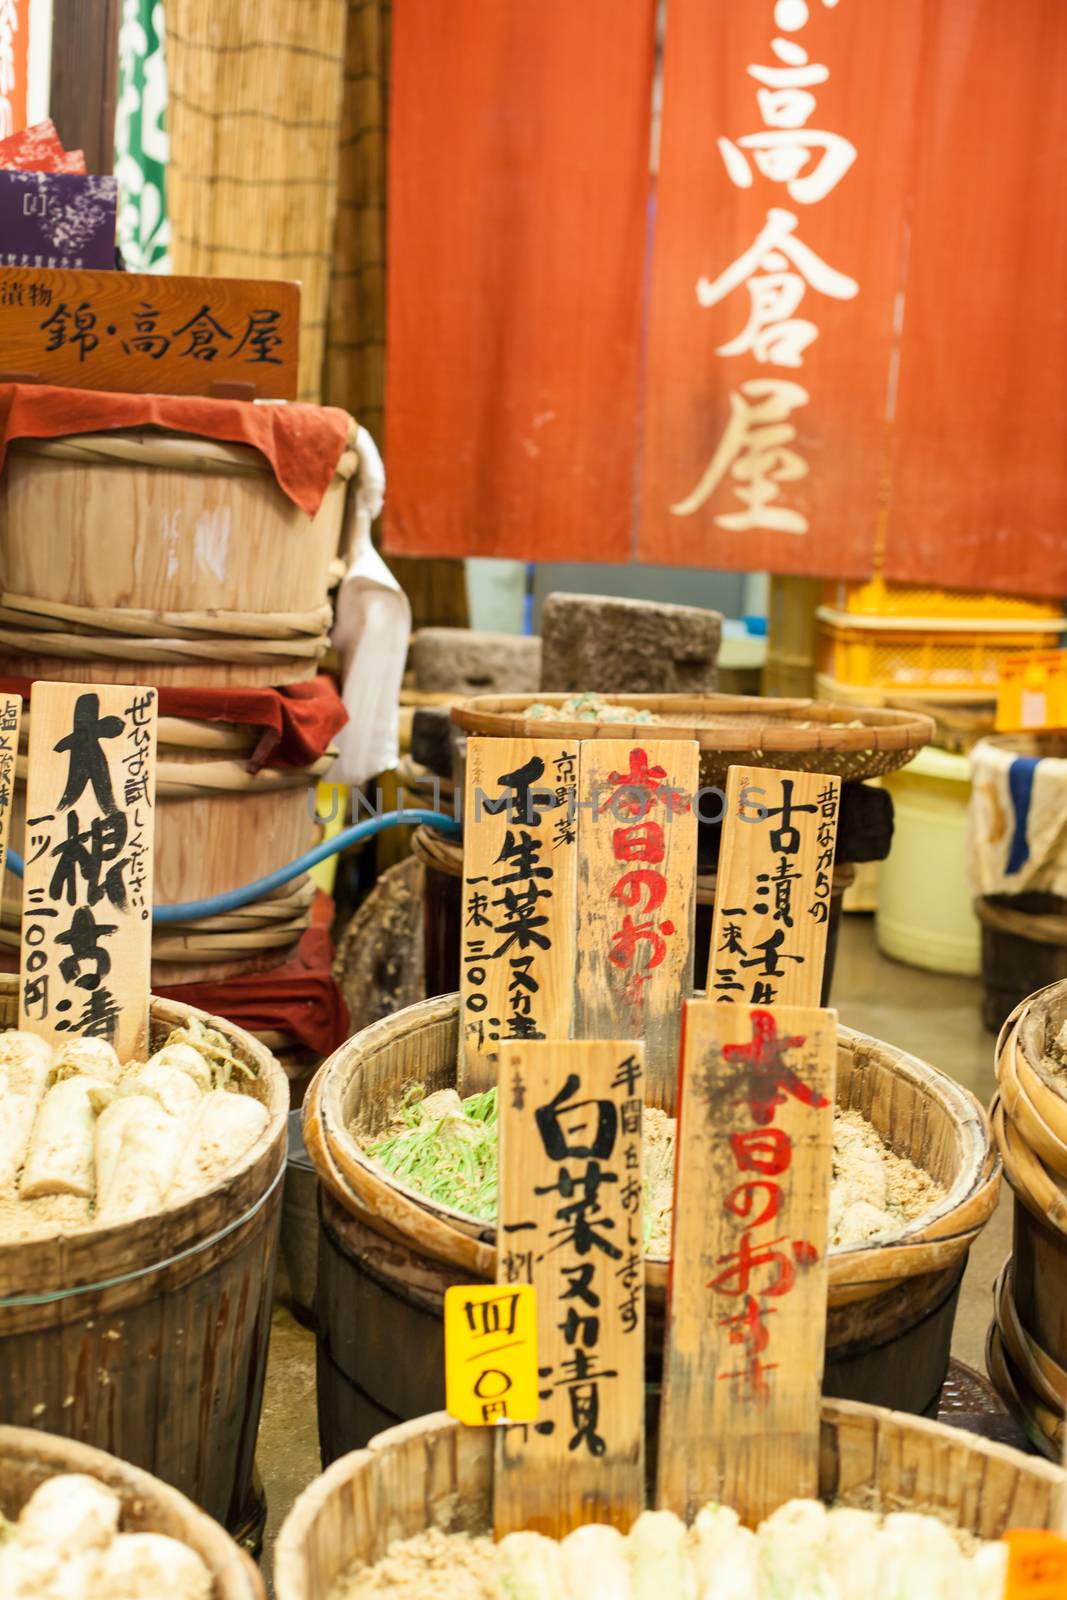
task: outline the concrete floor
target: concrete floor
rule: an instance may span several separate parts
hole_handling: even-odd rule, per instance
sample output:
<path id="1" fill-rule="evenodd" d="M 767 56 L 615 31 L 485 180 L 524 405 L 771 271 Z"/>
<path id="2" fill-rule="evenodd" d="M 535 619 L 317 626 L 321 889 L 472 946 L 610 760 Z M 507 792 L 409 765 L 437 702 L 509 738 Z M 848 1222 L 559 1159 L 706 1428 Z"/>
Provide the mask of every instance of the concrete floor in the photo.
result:
<path id="1" fill-rule="evenodd" d="M 838 953 L 833 996 L 842 1022 L 926 1059 L 974 1091 L 986 1105 L 993 1091 L 993 1038 L 981 1025 L 979 980 L 935 975 L 888 960 L 877 951 L 872 917 L 854 914 L 845 920 Z M 315 1410 L 314 1336 L 295 1320 L 283 1302 L 287 1287 L 282 1270 L 274 1319 L 263 1417 L 257 1456 L 268 1499 L 269 1513 L 263 1566 L 270 1584 L 272 1547 L 279 1528 L 296 1496 L 320 1470 Z M 1006 1189 L 998 1211 L 973 1249 L 961 1293 L 952 1351 L 959 1359 L 984 1372 L 984 1339 L 991 1313 L 991 1284 L 1011 1246 L 1011 1197 Z"/>

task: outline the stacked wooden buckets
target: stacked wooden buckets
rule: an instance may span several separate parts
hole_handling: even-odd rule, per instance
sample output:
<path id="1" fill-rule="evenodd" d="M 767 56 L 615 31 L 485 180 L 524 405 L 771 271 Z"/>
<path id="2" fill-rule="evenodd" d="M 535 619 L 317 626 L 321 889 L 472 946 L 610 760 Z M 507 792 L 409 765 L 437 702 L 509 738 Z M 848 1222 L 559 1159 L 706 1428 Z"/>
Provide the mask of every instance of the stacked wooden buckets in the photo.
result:
<path id="1" fill-rule="evenodd" d="M 995 1291 L 995 1313 L 988 1344 L 989 1369 L 996 1386 L 1035 1446 L 1057 1461 L 1062 1456 L 1067 1405 L 1067 982 L 1040 991 L 1014 1010 L 999 1034 L 996 1068 L 998 1091 L 993 1108 L 993 1123 L 1007 1178 L 1015 1194 L 1013 1253 L 1000 1274 Z"/>

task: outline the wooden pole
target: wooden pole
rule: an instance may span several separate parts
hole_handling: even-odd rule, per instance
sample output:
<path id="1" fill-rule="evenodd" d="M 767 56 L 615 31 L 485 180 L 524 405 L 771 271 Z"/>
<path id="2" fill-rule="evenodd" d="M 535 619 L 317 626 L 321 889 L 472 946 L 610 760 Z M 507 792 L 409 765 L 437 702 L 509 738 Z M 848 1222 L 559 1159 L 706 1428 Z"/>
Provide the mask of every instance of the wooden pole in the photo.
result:
<path id="1" fill-rule="evenodd" d="M 121 0 L 53 0 L 50 114 L 66 149 L 84 149 L 89 174 L 109 174 L 113 171 L 118 62 L 118 34 Z"/>

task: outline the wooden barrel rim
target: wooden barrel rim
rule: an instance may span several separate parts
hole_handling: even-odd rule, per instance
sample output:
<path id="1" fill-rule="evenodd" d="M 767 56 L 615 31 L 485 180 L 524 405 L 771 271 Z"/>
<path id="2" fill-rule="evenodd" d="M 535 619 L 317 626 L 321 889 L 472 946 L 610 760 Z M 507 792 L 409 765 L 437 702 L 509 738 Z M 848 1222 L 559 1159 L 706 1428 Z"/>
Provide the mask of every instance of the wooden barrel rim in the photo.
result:
<path id="1" fill-rule="evenodd" d="M 1059 1137 L 1054 1127 L 1042 1117 L 1022 1082 L 1024 1064 L 1010 1042 L 998 1061 L 997 1081 L 1005 1111 L 1021 1137 L 1058 1177 L 1067 1178 L 1067 1145 Z"/>
<path id="2" fill-rule="evenodd" d="M 58 1474 L 75 1473 L 93 1477 L 115 1491 L 121 1498 L 128 1531 L 158 1531 L 181 1540 L 203 1558 L 215 1581 L 214 1600 L 266 1600 L 265 1582 L 252 1561 L 216 1522 L 179 1491 L 144 1470 L 90 1445 L 29 1429 L 0 1425 L 0 1477 L 4 1486 L 0 1496 L 0 1507 L 11 1517 L 20 1509 L 8 1497 L 18 1488 L 27 1489 L 27 1478 L 42 1482 Z M 23 1503 L 28 1494 L 19 1495 Z"/>
<path id="3" fill-rule="evenodd" d="M 28 455 L 89 465 L 158 467 L 236 476 L 274 477 L 274 471 L 266 457 L 255 447 L 153 429 L 149 431 L 120 430 L 63 436 L 52 439 L 15 439 L 9 446 L 9 453 L 17 456 Z M 346 447 L 335 468 L 335 477 L 346 481 L 354 475 L 360 463 L 355 449 Z"/>
<path id="4" fill-rule="evenodd" d="M 215 1188 L 148 1217 L 98 1228 L 90 1227 L 38 1236 L 26 1241 L 0 1243 L 0 1305 L 10 1288 L 25 1297 L 60 1296 L 122 1272 L 124 1263 L 140 1267 L 177 1257 L 204 1240 L 206 1231 L 214 1234 L 213 1219 L 243 1215 L 272 1190 L 285 1165 L 289 1091 L 284 1071 L 253 1035 L 226 1020 L 185 1004 L 152 996 L 153 1045 L 172 1029 L 194 1017 L 221 1032 L 234 1044 L 236 1052 L 256 1068 L 256 1078 L 269 1114 L 266 1128 L 238 1164 Z M 0 1024 L 14 1026 L 17 1013 L 18 977 L 0 973 Z"/>
<path id="5" fill-rule="evenodd" d="M 8 626 L 0 626 L 0 651 L 7 654 L 44 656 L 65 659 L 94 659 L 98 658 L 187 665 L 191 661 L 220 662 L 249 665 L 271 665 L 283 660 L 308 658 L 318 660 L 330 649 L 329 635 L 325 632 L 309 638 L 305 636 L 283 639 L 261 638 L 248 640 L 234 636 L 224 640 L 187 638 L 170 638 L 71 634 Z"/>
<path id="6" fill-rule="evenodd" d="M 1004 1347 L 1010 1359 L 1022 1372 L 1038 1399 L 1054 1413 L 1063 1415 L 1067 1404 L 1067 1373 L 1052 1357 L 1042 1350 L 1023 1325 L 1014 1299 L 1012 1261 L 1009 1255 L 996 1279 L 993 1292 L 996 1323 Z"/>
<path id="7" fill-rule="evenodd" d="M 305 1141 L 310 1155 L 343 1205 L 402 1241 L 414 1240 L 434 1259 L 491 1278 L 495 1275 L 495 1228 L 420 1195 L 414 1189 L 389 1177 L 368 1157 L 348 1131 L 343 1106 L 345 1088 L 360 1062 L 410 1035 L 454 1022 L 459 998 L 454 994 L 422 1002 L 379 1020 L 340 1047 L 320 1068 L 307 1091 L 304 1112 Z M 957 1177 L 934 1212 L 916 1220 L 893 1241 L 830 1255 L 831 1290 L 883 1284 L 907 1276 L 935 1271 L 962 1257 L 997 1203 L 1001 1172 L 984 1109 L 970 1093 L 916 1058 L 841 1026 L 838 1040 L 862 1066 L 865 1051 L 889 1059 L 914 1090 L 936 1098 L 952 1121 L 959 1155 Z M 646 1285 L 651 1290 L 665 1289 L 669 1263 L 666 1258 L 646 1258 Z"/>
<path id="8" fill-rule="evenodd" d="M 1062 1186 L 1020 1136 L 1009 1117 L 998 1094 L 994 1102 L 992 1118 L 993 1131 L 1002 1155 L 1005 1175 L 1017 1198 L 1021 1200 L 1037 1219 L 1063 1233 L 1067 1233 L 1067 1185 Z"/>
<path id="9" fill-rule="evenodd" d="M 328 601 L 310 611 L 253 613 L 220 609 L 191 611 L 152 610 L 130 607 L 86 606 L 0 591 L 0 620 L 19 627 L 31 625 L 39 631 L 63 632 L 66 625 L 75 635 L 113 632 L 135 636 L 176 638 L 221 636 L 235 638 L 286 638 L 308 635 L 314 637 L 330 630 L 334 611 Z"/>
<path id="10" fill-rule="evenodd" d="M 281 1529 L 274 1554 L 277 1600 L 324 1600 L 339 1571 L 353 1559 L 377 1560 L 394 1538 L 410 1536 L 438 1520 L 444 1524 L 482 1531 L 491 1496 L 494 1442 L 488 1430 L 462 1429 L 442 1412 L 391 1428 L 372 1439 L 367 1447 L 340 1458 L 300 1494 Z M 932 1511 L 984 1538 L 995 1539 L 1009 1526 L 1054 1527 L 1059 1497 L 1067 1491 L 1062 1470 L 1008 1447 L 932 1421 L 858 1403 L 823 1399 L 819 1494 L 825 1499 L 868 1505 L 874 1495 L 883 1508 Z"/>
<path id="11" fill-rule="evenodd" d="M 1067 946 L 1067 917 L 1053 913 L 1022 912 L 1000 902 L 993 897 L 977 896 L 973 902 L 975 913 L 985 928 L 1034 943 L 1052 946 Z"/>
<path id="12" fill-rule="evenodd" d="M 1018 1039 L 1021 1050 L 1016 1053 L 1017 1066 L 1023 1083 L 1045 1120 L 1054 1127 L 1060 1137 L 1067 1138 L 1067 1079 L 1046 1066 L 1045 1048 L 1053 1028 L 1052 1011 L 1054 1006 L 1067 1000 L 1067 984 L 1062 983 L 1048 988 L 1031 1003 L 1019 1023 Z M 1061 1012 L 1060 1021 L 1067 1021 L 1067 1005 Z"/>
<path id="13" fill-rule="evenodd" d="M 1051 1462 L 1060 1462 L 1063 1456 L 1064 1423 L 1038 1401 L 1026 1385 L 1025 1379 L 1011 1363 L 995 1319 L 989 1326 L 986 1343 L 986 1365 L 994 1387 L 1034 1447 Z"/>

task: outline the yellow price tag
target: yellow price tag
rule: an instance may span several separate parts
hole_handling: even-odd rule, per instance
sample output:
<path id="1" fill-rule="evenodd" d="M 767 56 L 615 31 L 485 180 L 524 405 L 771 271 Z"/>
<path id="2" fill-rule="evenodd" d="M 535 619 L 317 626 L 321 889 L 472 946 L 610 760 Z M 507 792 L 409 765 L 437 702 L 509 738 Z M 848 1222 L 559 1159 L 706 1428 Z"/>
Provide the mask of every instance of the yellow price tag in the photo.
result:
<path id="1" fill-rule="evenodd" d="M 1004 1537 L 1009 1546 L 1009 1562 L 1005 1600 L 1062 1600 L 1067 1593 L 1067 1539 L 1051 1532 L 1034 1530 L 1010 1530 Z"/>
<path id="2" fill-rule="evenodd" d="M 531 1285 L 491 1285 L 453 1286 L 446 1291 L 444 1305 L 446 1388 L 446 1407 L 451 1416 L 467 1426 L 536 1421 L 538 1413 L 537 1332 L 536 1289 Z"/>

